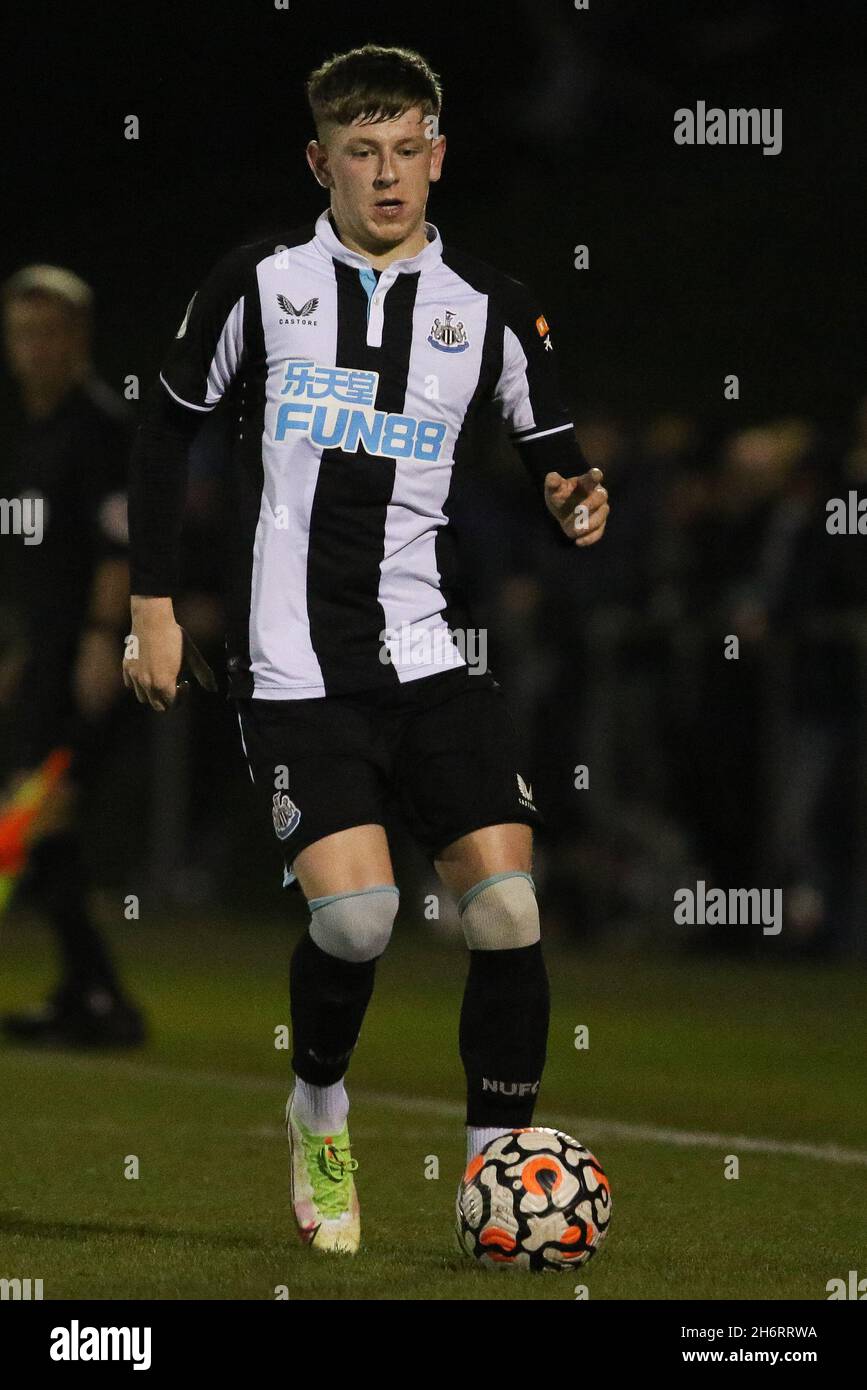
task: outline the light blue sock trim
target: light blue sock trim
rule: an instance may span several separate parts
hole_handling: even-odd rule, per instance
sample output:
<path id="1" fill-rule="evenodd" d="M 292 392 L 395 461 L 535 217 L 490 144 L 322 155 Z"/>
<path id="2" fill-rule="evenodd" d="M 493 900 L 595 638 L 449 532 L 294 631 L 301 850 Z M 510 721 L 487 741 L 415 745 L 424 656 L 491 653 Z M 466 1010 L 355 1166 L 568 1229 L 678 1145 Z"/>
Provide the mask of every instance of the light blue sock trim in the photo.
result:
<path id="1" fill-rule="evenodd" d="M 311 912 L 342 899 L 369 894 L 386 892 L 396 894 L 399 898 L 399 889 L 394 885 L 379 885 L 362 890 L 358 890 L 320 897 L 308 901 L 308 906 Z"/>
<path id="2" fill-rule="evenodd" d="M 531 885 L 535 894 L 535 885 L 531 874 L 521 871 L 505 871 L 489 877 L 481 881 L 465 893 L 458 902 L 457 909 L 460 916 L 467 906 L 483 891 L 490 886 L 509 878 L 518 877 L 526 879 Z"/>

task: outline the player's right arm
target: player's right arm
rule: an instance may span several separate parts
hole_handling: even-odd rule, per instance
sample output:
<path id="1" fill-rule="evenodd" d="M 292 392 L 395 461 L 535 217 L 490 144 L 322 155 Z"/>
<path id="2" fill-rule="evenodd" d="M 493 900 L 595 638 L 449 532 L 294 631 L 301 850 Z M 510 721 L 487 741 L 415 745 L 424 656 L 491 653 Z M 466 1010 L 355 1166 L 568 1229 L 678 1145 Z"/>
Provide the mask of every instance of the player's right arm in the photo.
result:
<path id="1" fill-rule="evenodd" d="M 131 455 L 129 496 L 131 631 L 123 664 L 123 683 L 134 691 L 138 700 L 161 712 L 169 708 L 176 698 L 183 653 L 183 634 L 174 617 L 173 598 L 179 583 L 181 529 L 186 496 L 189 448 L 205 416 L 217 405 L 241 366 L 244 354 L 244 305 L 243 254 L 233 251 L 219 263 L 191 301 L 149 400 Z"/>

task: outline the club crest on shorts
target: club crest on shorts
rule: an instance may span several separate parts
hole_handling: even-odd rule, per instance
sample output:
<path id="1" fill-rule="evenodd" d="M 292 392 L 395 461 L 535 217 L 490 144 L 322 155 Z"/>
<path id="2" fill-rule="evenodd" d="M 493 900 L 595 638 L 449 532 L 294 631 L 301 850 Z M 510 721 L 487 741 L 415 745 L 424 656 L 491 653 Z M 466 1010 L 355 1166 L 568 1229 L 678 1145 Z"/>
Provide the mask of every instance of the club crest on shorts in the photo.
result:
<path id="1" fill-rule="evenodd" d="M 519 793 L 519 799 L 526 808 L 532 810 L 536 810 L 533 800 L 532 786 L 526 783 L 520 773 L 516 773 Z"/>
<path id="2" fill-rule="evenodd" d="M 289 838 L 299 824 L 301 817 L 300 811 L 290 798 L 287 793 L 278 791 L 273 795 L 272 814 L 275 832 L 279 840 L 283 841 Z"/>
<path id="3" fill-rule="evenodd" d="M 427 340 L 432 345 L 440 350 L 453 353 L 462 352 L 468 348 L 469 344 L 462 320 L 455 322 L 455 311 L 446 310 L 444 321 L 435 318 Z"/>

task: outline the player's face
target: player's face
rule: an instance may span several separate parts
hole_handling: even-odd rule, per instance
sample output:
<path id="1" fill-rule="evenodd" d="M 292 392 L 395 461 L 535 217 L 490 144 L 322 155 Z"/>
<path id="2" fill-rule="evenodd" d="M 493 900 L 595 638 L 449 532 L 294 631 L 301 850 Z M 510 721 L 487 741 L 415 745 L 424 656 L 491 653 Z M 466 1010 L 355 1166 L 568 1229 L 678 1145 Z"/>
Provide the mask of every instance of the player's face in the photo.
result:
<path id="1" fill-rule="evenodd" d="M 10 301 L 5 310 L 5 345 L 11 373 L 20 383 L 54 387 L 63 385 L 77 376 L 82 361 L 86 354 L 86 335 L 76 315 L 52 297 L 34 297 Z"/>
<path id="2" fill-rule="evenodd" d="M 319 182 L 331 189 L 332 210 L 342 234 L 373 254 L 387 252 L 416 237 L 422 227 L 430 183 L 439 180 L 446 139 L 433 133 L 433 118 L 425 118 L 421 108 L 415 108 L 392 120 L 330 127 L 321 143 L 313 141 L 308 148 L 308 160 Z"/>

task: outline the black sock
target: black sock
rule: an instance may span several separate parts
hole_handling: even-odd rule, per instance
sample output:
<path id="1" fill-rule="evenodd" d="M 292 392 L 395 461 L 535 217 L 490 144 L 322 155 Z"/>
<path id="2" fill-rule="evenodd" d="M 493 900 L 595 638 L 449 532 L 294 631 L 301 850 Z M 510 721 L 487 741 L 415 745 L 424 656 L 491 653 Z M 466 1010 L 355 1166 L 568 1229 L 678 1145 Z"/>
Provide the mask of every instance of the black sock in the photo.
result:
<path id="1" fill-rule="evenodd" d="M 460 1052 L 467 1080 L 467 1124 L 478 1127 L 515 1128 L 530 1125 L 545 1061 L 550 1009 L 549 985 L 540 942 L 530 946 L 504 950 L 472 950 L 460 1018 Z"/>
<path id="2" fill-rule="evenodd" d="M 373 989 L 376 961 L 348 962 L 328 954 L 317 945 L 306 931 L 293 952 L 290 968 L 290 1006 L 293 1034 L 292 1068 L 298 1077 L 311 1084 L 324 1086 L 336 1083 L 346 1072 Z"/>
<path id="3" fill-rule="evenodd" d="M 59 993 L 79 997 L 97 989 L 119 996 L 120 989 L 108 948 L 93 922 L 87 906 L 87 879 L 78 836 L 68 831 L 45 836 L 35 845 L 27 877 L 33 888 L 36 906 L 44 912 L 53 927 L 58 942 L 61 970 Z"/>

